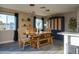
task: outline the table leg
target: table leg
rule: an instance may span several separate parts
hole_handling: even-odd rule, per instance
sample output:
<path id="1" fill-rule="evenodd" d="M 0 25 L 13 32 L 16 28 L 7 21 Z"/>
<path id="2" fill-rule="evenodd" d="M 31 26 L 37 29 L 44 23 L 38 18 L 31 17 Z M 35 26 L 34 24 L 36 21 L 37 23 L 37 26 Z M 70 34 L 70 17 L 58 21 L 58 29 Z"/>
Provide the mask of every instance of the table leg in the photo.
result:
<path id="1" fill-rule="evenodd" d="M 37 47 L 38 49 L 40 44 L 38 40 L 37 42 Z"/>

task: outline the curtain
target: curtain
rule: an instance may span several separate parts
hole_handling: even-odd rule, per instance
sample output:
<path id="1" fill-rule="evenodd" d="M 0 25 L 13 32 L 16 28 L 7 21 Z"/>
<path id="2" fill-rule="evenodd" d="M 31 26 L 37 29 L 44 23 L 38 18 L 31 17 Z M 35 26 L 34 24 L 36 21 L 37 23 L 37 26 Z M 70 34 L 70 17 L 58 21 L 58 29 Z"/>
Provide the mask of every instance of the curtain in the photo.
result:
<path id="1" fill-rule="evenodd" d="M 44 18 L 43 17 L 41 18 L 43 23 L 42 27 L 43 27 L 42 31 L 44 31 Z"/>
<path id="2" fill-rule="evenodd" d="M 19 20 L 18 17 L 18 13 L 15 13 L 16 25 L 16 30 L 14 32 L 14 41 L 18 41 L 18 24 Z"/>
<path id="3" fill-rule="evenodd" d="M 36 16 L 34 16 L 33 21 L 33 27 L 36 28 Z"/>

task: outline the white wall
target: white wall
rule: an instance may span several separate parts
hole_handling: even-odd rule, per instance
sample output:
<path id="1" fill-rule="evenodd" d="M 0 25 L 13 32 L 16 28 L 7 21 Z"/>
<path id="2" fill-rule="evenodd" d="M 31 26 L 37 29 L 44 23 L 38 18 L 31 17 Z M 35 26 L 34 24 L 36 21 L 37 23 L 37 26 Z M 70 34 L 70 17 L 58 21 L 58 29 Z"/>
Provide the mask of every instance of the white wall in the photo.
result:
<path id="1" fill-rule="evenodd" d="M 77 30 L 79 33 L 79 9 L 77 12 Z"/>
<path id="2" fill-rule="evenodd" d="M 65 17 L 65 31 L 69 31 L 68 25 L 69 23 L 70 18 L 73 17 L 77 19 L 77 15 L 76 12 L 71 12 L 73 13 L 69 13 L 64 15 Z"/>
<path id="3" fill-rule="evenodd" d="M 79 32 L 79 9 L 76 11 L 64 14 L 63 15 L 65 18 L 65 31 L 69 31 L 68 27 L 69 21 L 70 18 L 73 17 L 77 19 L 77 32 Z"/>
<path id="4" fill-rule="evenodd" d="M 0 44 L 4 43 L 13 42 L 14 35 L 14 31 L 8 30 L 10 31 L 0 31 Z"/>
<path id="5" fill-rule="evenodd" d="M 70 18 L 73 17 L 77 19 L 77 11 L 75 11 L 73 12 L 66 13 L 60 14 L 58 15 L 60 16 L 64 16 L 65 18 L 65 31 L 69 31 L 68 25 L 69 23 Z"/>

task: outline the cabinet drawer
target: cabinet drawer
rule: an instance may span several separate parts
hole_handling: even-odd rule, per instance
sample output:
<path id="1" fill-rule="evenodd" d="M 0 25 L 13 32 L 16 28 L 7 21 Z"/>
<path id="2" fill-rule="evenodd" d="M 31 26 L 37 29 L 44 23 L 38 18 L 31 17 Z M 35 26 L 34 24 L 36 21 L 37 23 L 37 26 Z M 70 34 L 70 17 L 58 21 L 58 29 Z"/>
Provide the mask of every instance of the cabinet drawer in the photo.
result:
<path id="1" fill-rule="evenodd" d="M 73 36 L 75 37 L 71 37 L 70 40 L 71 45 L 79 46 L 79 37 Z"/>

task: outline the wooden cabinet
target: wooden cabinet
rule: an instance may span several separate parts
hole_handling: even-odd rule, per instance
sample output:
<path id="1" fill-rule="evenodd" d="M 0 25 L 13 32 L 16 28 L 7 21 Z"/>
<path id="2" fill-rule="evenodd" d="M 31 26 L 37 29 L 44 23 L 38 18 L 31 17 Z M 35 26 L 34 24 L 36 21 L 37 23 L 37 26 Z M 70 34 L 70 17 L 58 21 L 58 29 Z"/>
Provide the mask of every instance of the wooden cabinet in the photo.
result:
<path id="1" fill-rule="evenodd" d="M 57 30 L 64 31 L 64 24 L 65 26 L 64 21 L 64 17 L 52 17 L 50 21 L 51 21 L 50 25 L 51 23 L 51 30 Z"/>
<path id="2" fill-rule="evenodd" d="M 50 22 L 52 33 L 53 36 L 54 34 L 55 39 L 63 40 L 63 36 L 61 35 L 56 34 L 59 32 L 63 32 L 65 28 L 65 26 L 64 17 L 62 16 L 54 16 L 56 17 L 52 17 L 50 18 Z"/>

